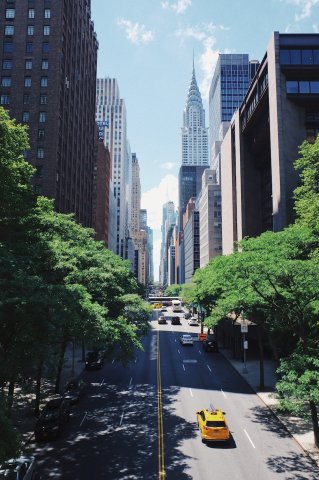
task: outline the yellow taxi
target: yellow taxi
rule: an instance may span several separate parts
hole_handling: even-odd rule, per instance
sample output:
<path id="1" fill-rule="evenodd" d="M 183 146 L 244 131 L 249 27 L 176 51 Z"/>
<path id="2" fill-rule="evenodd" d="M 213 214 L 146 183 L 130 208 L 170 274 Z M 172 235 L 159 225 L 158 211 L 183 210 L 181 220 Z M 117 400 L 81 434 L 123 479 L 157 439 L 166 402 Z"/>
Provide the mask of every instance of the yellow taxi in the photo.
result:
<path id="1" fill-rule="evenodd" d="M 230 438 L 230 432 L 224 414 L 220 409 L 212 410 L 204 409 L 196 412 L 197 418 L 197 422 L 200 430 L 201 436 L 203 442 L 208 441 L 228 441 Z"/>

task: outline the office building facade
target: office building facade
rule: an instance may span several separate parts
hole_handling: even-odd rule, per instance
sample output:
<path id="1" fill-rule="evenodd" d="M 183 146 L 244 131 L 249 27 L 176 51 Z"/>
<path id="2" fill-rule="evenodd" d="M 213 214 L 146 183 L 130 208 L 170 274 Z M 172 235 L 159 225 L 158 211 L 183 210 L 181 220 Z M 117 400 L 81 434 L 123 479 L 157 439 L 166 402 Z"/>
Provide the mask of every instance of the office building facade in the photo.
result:
<path id="1" fill-rule="evenodd" d="M 221 181 L 222 193 L 223 239 L 223 254 L 233 252 L 235 242 L 246 236 L 256 236 L 267 230 L 280 231 L 294 221 L 293 192 L 299 181 L 298 173 L 294 168 L 294 160 L 299 157 L 298 149 L 304 140 L 313 141 L 319 131 L 319 34 L 282 34 L 274 32 L 257 73 L 239 109 L 234 115 L 221 147 L 222 169 Z"/>
<path id="2" fill-rule="evenodd" d="M 104 141 L 110 152 L 112 165 L 111 176 L 113 194 L 116 200 L 116 211 L 110 211 L 110 216 L 115 217 L 116 221 L 116 249 L 115 253 L 125 259 L 126 253 L 127 221 L 127 195 L 128 163 L 130 160 L 128 156 L 126 109 L 125 102 L 120 96 L 117 80 L 113 78 L 106 77 L 97 79 L 96 88 L 96 120 L 99 122 L 105 121 L 104 132 Z"/>
<path id="3" fill-rule="evenodd" d="M 95 133 L 95 87 L 98 43 L 91 18 L 91 0 L 68 1 L 58 0 L 53 1 L 44 0 L 0 2 L 0 65 L 1 69 L 0 104 L 9 111 L 10 116 L 27 125 L 31 148 L 24 156 L 35 167 L 36 173 L 33 180 L 35 192 L 54 199 L 56 211 L 66 213 L 74 212 L 77 221 L 86 226 L 92 226 L 92 203 L 94 152 L 96 138 Z"/>

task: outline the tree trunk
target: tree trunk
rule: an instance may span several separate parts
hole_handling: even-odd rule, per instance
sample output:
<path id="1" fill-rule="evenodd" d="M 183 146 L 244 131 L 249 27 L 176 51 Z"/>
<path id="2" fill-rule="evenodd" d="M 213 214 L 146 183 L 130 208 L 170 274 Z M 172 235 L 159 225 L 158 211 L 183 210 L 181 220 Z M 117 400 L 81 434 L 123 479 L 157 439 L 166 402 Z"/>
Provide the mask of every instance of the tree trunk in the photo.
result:
<path id="1" fill-rule="evenodd" d="M 273 354 L 273 356 L 277 366 L 279 365 L 279 357 L 278 353 L 277 348 L 274 342 L 271 334 L 268 335 L 269 343 L 270 344 Z"/>
<path id="2" fill-rule="evenodd" d="M 314 442 L 316 447 L 318 448 L 319 446 L 319 431 L 318 418 L 318 414 L 315 402 L 313 401 L 309 401 L 310 408 L 314 434 Z"/>
<path id="3" fill-rule="evenodd" d="M 55 386 L 55 393 L 59 393 L 60 391 L 60 383 L 63 366 L 64 361 L 64 357 L 66 349 L 67 343 L 66 341 L 63 341 L 62 346 L 61 344 L 60 356 L 58 364 L 57 374 Z"/>
<path id="4" fill-rule="evenodd" d="M 258 336 L 259 356 L 259 360 L 260 358 L 259 367 L 260 378 L 259 383 L 259 388 L 263 391 L 265 386 L 264 379 L 264 351 L 262 335 L 262 327 L 258 326 Z"/>
<path id="5" fill-rule="evenodd" d="M 36 393 L 34 408 L 34 414 L 36 417 L 39 413 L 40 400 L 41 392 L 41 382 L 43 370 L 43 360 L 41 360 L 38 367 L 36 382 L 36 388 L 35 395 Z"/>
<path id="6" fill-rule="evenodd" d="M 14 397 L 15 380 L 10 380 L 9 384 L 8 393 L 7 411 L 7 415 L 10 419 L 11 415 L 11 413 Z"/>

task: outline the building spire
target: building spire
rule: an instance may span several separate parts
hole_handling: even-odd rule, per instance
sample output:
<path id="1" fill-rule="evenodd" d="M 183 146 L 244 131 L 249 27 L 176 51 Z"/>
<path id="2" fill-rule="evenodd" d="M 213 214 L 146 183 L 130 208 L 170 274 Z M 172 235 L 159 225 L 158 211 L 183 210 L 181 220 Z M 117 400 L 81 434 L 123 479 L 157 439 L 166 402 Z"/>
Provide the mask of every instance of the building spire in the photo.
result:
<path id="1" fill-rule="evenodd" d="M 194 60 L 194 47 L 193 50 L 193 74 L 195 74 Z"/>

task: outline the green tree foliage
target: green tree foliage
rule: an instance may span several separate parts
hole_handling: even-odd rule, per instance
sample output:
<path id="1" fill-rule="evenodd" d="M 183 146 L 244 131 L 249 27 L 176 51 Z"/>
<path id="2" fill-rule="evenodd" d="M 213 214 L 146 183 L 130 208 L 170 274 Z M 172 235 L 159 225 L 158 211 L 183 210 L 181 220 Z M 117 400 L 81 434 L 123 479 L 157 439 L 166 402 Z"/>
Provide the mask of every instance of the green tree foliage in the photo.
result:
<path id="1" fill-rule="evenodd" d="M 180 296 L 180 291 L 181 293 L 182 286 L 178 284 L 171 284 L 173 285 L 169 285 L 165 290 L 164 295 L 167 296 Z"/>
<path id="2" fill-rule="evenodd" d="M 319 396 L 319 369 L 318 348 L 314 349 L 309 348 L 307 353 L 299 348 L 287 358 L 282 360 L 280 366 L 277 371 L 282 376 L 276 386 L 278 391 L 281 395 L 280 404 L 282 409 L 299 415 L 306 416 L 310 414 L 313 426 L 315 446 L 319 447 L 319 432 L 317 407 Z"/>
<path id="3" fill-rule="evenodd" d="M 312 144 L 304 142 L 299 149 L 300 157 L 295 163 L 296 169 L 300 170 L 301 184 L 294 192 L 295 202 L 295 208 L 298 218 L 297 222 L 309 227 L 318 233 L 319 231 L 319 137 L 318 135 L 316 141 Z"/>

